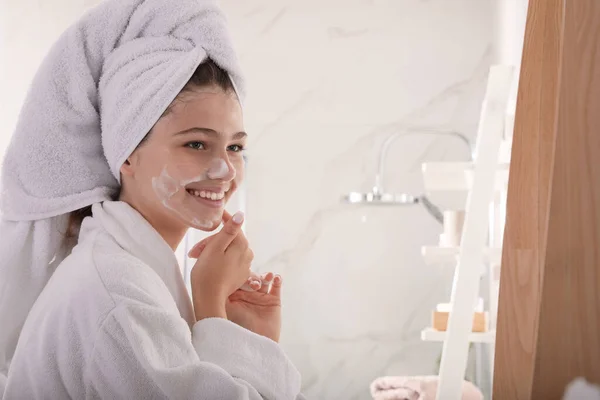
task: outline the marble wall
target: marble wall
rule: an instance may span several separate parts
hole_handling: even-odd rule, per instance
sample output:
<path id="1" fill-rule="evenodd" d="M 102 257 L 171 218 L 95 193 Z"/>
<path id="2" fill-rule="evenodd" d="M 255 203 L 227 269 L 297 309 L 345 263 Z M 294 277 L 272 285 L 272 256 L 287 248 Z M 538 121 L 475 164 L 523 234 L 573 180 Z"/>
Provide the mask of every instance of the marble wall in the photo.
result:
<path id="1" fill-rule="evenodd" d="M 388 135 L 402 131 L 457 131 L 475 137 L 487 71 L 493 58 L 494 1 L 470 0 L 392 1 L 364 0 L 254 1 L 224 0 L 223 5 L 229 17 L 250 86 L 245 119 L 251 139 L 248 152 L 247 231 L 256 253 L 256 270 L 281 272 L 285 282 L 283 346 L 303 373 L 305 393 L 312 399 L 369 399 L 368 386 L 375 377 L 386 374 L 434 374 L 442 344 L 421 342 L 420 331 L 429 324 L 430 314 L 436 303 L 448 300 L 453 270 L 424 265 L 420 255 L 420 246 L 435 243 L 442 228 L 420 206 L 396 208 L 358 207 L 341 204 L 340 197 L 350 191 L 372 188 L 379 146 Z M 465 160 L 468 154 L 459 141 L 417 134 L 398 139 L 390 150 L 385 183 L 390 191 L 421 193 L 420 163 L 425 160 Z"/>

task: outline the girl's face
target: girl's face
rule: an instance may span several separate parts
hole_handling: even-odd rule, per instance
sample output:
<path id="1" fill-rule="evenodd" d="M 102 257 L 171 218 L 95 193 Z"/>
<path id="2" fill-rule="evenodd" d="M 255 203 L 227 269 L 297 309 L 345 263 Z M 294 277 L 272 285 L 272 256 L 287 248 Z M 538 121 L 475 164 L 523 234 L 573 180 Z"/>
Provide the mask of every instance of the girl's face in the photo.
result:
<path id="1" fill-rule="evenodd" d="M 162 227 L 169 229 L 188 227 L 209 231 L 216 229 L 221 221 L 225 205 L 240 184 L 244 176 L 243 152 L 247 137 L 243 127 L 242 110 L 235 94 L 215 86 L 196 88 L 191 92 L 187 92 L 173 104 L 171 111 L 157 122 L 146 138 L 121 168 L 122 180 L 122 192 L 121 199 L 128 202 L 142 214 L 155 228 Z"/>

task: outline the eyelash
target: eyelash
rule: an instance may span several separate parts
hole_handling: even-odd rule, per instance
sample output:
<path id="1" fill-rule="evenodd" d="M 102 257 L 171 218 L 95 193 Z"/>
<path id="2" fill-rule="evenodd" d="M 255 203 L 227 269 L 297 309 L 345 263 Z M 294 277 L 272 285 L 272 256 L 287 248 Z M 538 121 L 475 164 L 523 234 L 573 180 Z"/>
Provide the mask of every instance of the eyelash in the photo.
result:
<path id="1" fill-rule="evenodd" d="M 204 150 L 206 145 L 202 142 L 197 141 L 193 141 L 186 144 L 185 147 L 187 147 L 196 150 Z M 235 147 L 239 149 L 237 150 L 231 150 L 236 153 L 245 151 L 245 146 L 239 144 L 235 144 L 233 145 L 228 146 L 228 149 Z M 192 145 L 201 145 L 202 148 L 197 148 Z"/>

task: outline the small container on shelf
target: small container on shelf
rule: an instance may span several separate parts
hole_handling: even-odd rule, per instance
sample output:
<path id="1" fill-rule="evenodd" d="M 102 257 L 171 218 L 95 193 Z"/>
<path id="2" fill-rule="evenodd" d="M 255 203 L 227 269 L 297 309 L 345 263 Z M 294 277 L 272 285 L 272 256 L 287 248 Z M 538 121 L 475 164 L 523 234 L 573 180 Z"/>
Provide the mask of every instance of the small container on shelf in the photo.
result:
<path id="1" fill-rule="evenodd" d="M 465 210 L 447 210 L 443 212 L 443 232 L 440 236 L 439 242 L 439 246 L 444 248 L 460 246 L 461 242 L 463 228 L 465 217 Z"/>
<path id="2" fill-rule="evenodd" d="M 450 304 L 446 303 L 437 304 L 436 310 L 432 314 L 432 328 L 437 331 L 446 331 L 448 326 L 449 316 L 451 311 Z M 474 315 L 473 319 L 472 332 L 482 333 L 489 331 L 489 313 L 483 311 L 483 300 L 479 298 L 474 311 Z"/>
<path id="3" fill-rule="evenodd" d="M 432 328 L 437 331 L 446 331 L 447 329 L 449 317 L 449 312 L 434 310 L 432 317 Z M 475 312 L 473 322 L 472 328 L 472 332 L 482 333 L 488 331 L 489 319 L 487 312 Z"/>

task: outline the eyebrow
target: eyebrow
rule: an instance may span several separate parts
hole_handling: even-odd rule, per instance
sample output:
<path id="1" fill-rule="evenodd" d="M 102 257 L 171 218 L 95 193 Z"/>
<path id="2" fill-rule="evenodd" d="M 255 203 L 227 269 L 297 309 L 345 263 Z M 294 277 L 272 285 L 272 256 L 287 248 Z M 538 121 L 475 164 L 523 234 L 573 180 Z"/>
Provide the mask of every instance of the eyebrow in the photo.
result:
<path id="1" fill-rule="evenodd" d="M 213 136 L 219 136 L 222 134 L 210 128 L 197 127 L 193 127 L 193 128 L 186 129 L 186 130 L 175 133 L 176 137 L 178 135 L 182 135 L 192 133 L 204 133 Z M 235 133 L 232 138 L 236 140 L 242 139 L 247 137 L 248 136 L 246 132 L 241 131 L 236 133 Z"/>

